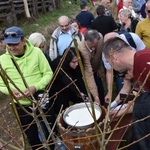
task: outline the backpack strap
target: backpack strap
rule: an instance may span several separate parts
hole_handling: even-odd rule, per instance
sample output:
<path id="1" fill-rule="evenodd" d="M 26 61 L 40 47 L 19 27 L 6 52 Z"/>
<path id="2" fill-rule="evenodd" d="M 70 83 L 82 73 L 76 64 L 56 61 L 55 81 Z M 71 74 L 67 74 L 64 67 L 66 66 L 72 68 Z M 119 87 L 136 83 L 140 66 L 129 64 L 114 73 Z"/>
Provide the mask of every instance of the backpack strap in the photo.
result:
<path id="1" fill-rule="evenodd" d="M 133 38 L 129 32 L 125 32 L 121 34 L 124 34 L 127 40 L 131 47 L 132 46 L 134 48 L 136 48 L 137 47 L 133 39 Z"/>

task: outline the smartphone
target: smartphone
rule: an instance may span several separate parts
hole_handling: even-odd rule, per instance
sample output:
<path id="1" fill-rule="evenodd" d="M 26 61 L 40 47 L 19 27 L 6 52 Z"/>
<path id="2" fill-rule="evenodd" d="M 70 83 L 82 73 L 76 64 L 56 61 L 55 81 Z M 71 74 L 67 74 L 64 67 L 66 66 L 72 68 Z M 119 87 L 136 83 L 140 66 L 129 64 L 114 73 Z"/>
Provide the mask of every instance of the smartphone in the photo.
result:
<path id="1" fill-rule="evenodd" d="M 135 95 L 131 94 L 129 95 L 124 93 L 120 93 L 120 100 L 122 101 L 126 100 L 126 102 L 130 101 L 134 99 Z"/>

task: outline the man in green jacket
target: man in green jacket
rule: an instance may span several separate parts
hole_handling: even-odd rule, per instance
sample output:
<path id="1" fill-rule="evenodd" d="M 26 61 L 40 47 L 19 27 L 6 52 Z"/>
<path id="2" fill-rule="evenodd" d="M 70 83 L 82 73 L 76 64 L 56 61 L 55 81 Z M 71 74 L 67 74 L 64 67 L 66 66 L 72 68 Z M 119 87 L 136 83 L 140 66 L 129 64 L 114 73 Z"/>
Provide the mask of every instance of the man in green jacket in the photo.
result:
<path id="1" fill-rule="evenodd" d="M 19 28 L 15 26 L 14 26 L 5 30 L 4 37 L 4 42 L 7 46 L 6 51 L 6 53 L 0 56 L 0 62 L 1 66 L 5 72 L 15 84 L 19 89 L 19 91 L 9 80 L 9 85 L 13 94 L 14 95 L 16 100 L 14 101 L 16 106 L 17 110 L 23 129 L 24 129 L 32 149 L 36 149 L 40 147 L 41 142 L 38 136 L 38 129 L 36 124 L 34 123 L 31 125 L 32 122 L 34 122 L 34 118 L 21 109 L 19 105 L 22 105 L 26 110 L 30 112 L 33 111 L 29 108 L 33 103 L 33 101 L 29 99 L 33 95 L 37 92 L 45 89 L 45 88 L 48 84 L 52 78 L 53 74 L 49 64 L 44 55 L 40 49 L 31 45 L 29 41 L 28 40 L 24 38 L 24 34 L 22 30 Z M 1 77 L 0 78 L 0 90 L 1 92 L 6 94 L 10 94 L 7 87 L 4 83 Z M 22 72 L 23 76 L 27 84 L 27 86 L 23 80 L 22 79 L 21 74 Z M 53 118 L 51 117 L 52 118 L 48 118 L 51 123 L 53 123 Z M 21 72 L 20 74 L 19 71 L 17 66 L 19 66 Z M 49 111 L 48 114 L 52 113 L 53 112 Z M 14 65 L 16 61 L 17 65 Z M 42 111 L 46 112 L 46 109 Z"/>

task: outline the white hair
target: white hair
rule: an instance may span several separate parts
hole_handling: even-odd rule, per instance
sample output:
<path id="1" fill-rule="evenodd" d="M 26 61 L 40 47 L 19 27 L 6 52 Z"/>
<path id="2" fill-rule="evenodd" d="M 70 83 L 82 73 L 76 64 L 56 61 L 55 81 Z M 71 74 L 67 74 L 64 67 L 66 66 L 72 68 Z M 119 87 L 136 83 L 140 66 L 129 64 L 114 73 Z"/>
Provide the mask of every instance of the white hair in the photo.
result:
<path id="1" fill-rule="evenodd" d="M 129 9 L 121 9 L 119 12 L 119 14 L 124 15 L 122 16 L 129 17 L 129 19 L 132 15 L 131 10 Z"/>
<path id="2" fill-rule="evenodd" d="M 129 0 L 123 0 L 124 4 L 125 3 Z"/>
<path id="3" fill-rule="evenodd" d="M 32 45 L 38 47 L 39 47 L 41 43 L 46 41 L 45 37 L 40 33 L 36 32 L 34 33 L 33 33 L 28 37 L 30 38 L 28 38 Z"/>

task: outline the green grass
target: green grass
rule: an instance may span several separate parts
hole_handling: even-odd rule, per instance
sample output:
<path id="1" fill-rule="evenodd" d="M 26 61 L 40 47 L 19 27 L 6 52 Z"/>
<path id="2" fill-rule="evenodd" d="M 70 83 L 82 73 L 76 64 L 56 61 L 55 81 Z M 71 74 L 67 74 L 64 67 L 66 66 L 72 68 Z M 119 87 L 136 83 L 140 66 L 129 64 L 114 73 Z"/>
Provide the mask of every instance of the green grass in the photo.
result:
<path id="1" fill-rule="evenodd" d="M 31 18 L 32 19 L 27 19 L 22 13 L 22 15 L 18 21 L 18 25 L 17 26 L 23 29 L 24 32 L 26 37 L 27 37 L 33 32 L 37 31 L 43 33 L 45 35 L 46 32 L 48 32 L 44 30 L 46 30 L 46 27 L 52 27 L 51 31 L 55 27 L 57 27 L 57 19 L 62 15 L 66 15 L 71 18 L 74 18 L 80 11 L 80 6 L 81 0 L 77 0 L 77 4 L 70 4 L 66 2 L 64 1 L 66 0 L 61 0 L 61 9 L 54 10 L 53 12 L 47 12 L 46 14 L 40 13 L 38 15 L 39 17 L 35 19 Z M 11 26 L 13 26 L 13 24 L 0 23 L 0 29 L 3 28 L 7 28 Z M 94 7 L 90 4 L 92 3 L 88 3 L 89 8 L 92 7 Z M 75 1 L 73 0 L 69 0 L 73 2 Z M 47 35 L 46 36 L 47 38 Z"/>
<path id="2" fill-rule="evenodd" d="M 58 10 L 52 11 L 54 12 L 49 12 L 45 14 L 40 13 L 38 18 L 36 19 L 38 20 L 27 21 L 22 24 L 22 28 L 27 35 L 36 30 L 37 31 L 41 31 L 47 26 L 51 26 L 52 24 L 56 24 L 57 20 L 59 17 L 59 16 L 63 15 L 67 15 L 67 16 L 71 17 L 77 14 L 75 13 L 79 10 L 80 12 L 79 5 L 67 5 L 69 4 L 62 6 L 62 8 Z M 20 27 L 21 25 L 21 24 L 19 25 Z M 35 27 L 36 25 L 36 29 Z"/>

